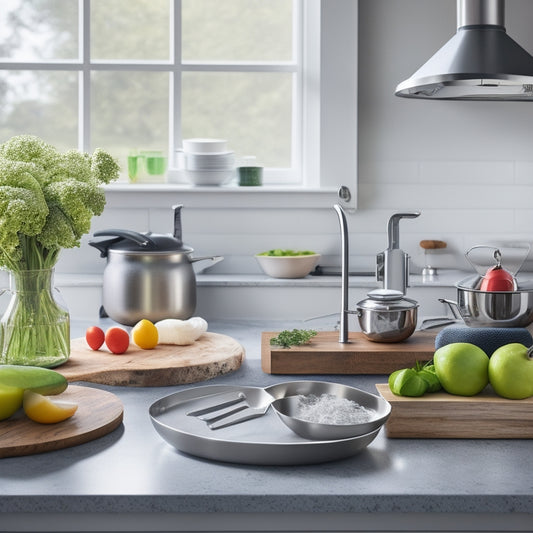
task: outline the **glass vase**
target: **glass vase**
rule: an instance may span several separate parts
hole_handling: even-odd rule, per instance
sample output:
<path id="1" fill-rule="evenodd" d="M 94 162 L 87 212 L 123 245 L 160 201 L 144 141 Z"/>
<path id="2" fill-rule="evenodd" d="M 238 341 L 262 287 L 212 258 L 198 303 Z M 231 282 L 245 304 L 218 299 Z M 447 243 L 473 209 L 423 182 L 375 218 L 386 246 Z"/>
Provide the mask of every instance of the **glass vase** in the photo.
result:
<path id="1" fill-rule="evenodd" d="M 70 316 L 63 304 L 57 301 L 53 284 L 54 268 L 49 269 L 10 271 L 10 284 L 11 300 L 0 322 L 0 364 L 28 365 L 52 368 L 60 365 L 68 360 L 70 353 Z"/>

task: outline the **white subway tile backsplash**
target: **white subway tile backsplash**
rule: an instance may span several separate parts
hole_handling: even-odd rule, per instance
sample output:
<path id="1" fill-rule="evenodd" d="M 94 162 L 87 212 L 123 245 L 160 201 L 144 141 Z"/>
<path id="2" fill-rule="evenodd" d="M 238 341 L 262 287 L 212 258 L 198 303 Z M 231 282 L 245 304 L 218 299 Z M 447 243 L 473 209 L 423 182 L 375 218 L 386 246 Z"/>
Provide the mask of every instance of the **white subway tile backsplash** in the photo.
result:
<path id="1" fill-rule="evenodd" d="M 515 182 L 520 185 L 528 185 L 533 187 L 533 161 L 517 161 L 515 164 Z"/>
<path id="2" fill-rule="evenodd" d="M 496 211 L 503 209 L 527 208 L 533 204 L 533 187 L 513 184 L 485 185 L 478 185 L 458 183 L 450 184 L 426 184 L 414 185 L 410 184 L 394 185 L 368 184 L 364 183 L 359 186 L 359 202 L 367 208 L 376 209 L 388 208 L 392 210 L 396 209 L 409 210 L 447 209 L 451 210 L 462 209 L 469 209 L 473 212 L 479 209 L 492 209 Z"/>
<path id="3" fill-rule="evenodd" d="M 129 229 L 142 232 L 149 229 L 149 213 L 148 204 L 146 209 L 115 208 L 110 207 L 108 202 L 104 210 L 104 213 L 100 216 L 92 218 L 91 233 L 98 230 L 115 229 Z"/>
<path id="4" fill-rule="evenodd" d="M 422 184 L 453 185 L 477 185 L 475 186 L 499 185 L 503 183 L 512 184 L 514 180 L 514 163 L 511 161 L 444 161 L 422 161 L 420 164 L 420 174 Z"/>
<path id="5" fill-rule="evenodd" d="M 529 232 L 529 236 L 533 239 L 533 204 L 531 209 L 517 209 L 515 212 L 515 227 L 517 232 Z"/>
<path id="6" fill-rule="evenodd" d="M 400 160 L 382 161 L 373 161 L 367 161 L 359 166 L 359 183 L 390 183 L 394 184 L 403 183 L 420 183 L 420 164 L 416 161 L 404 161 Z"/>
<path id="7" fill-rule="evenodd" d="M 422 239 L 439 239 L 447 242 L 446 256 L 441 262 L 458 266 L 464 263 L 464 251 L 469 247 L 492 239 L 533 238 L 527 231 L 533 227 L 533 203 L 527 194 L 533 192 L 529 186 L 513 186 L 513 192 L 519 189 L 517 200 L 513 199 L 508 187 L 500 186 L 477 187 L 472 185 L 458 189 L 458 185 L 405 185 L 401 186 L 360 184 L 361 200 L 365 207 L 347 214 L 351 263 L 356 268 L 373 270 L 375 265 L 375 255 L 387 247 L 387 224 L 391 215 L 398 211 L 421 210 L 420 218 L 400 221 L 400 246 L 412 256 L 416 264 L 424 263 L 419 243 Z M 324 256 L 323 264 L 339 264 L 341 246 L 338 219 L 333 209 L 309 210 L 262 209 L 258 211 L 251 209 L 202 209 L 190 208 L 183 211 L 182 221 L 185 242 L 194 248 L 194 256 L 221 255 L 226 259 L 214 267 L 214 271 L 226 273 L 258 273 L 259 269 L 253 257 L 255 253 L 275 247 L 316 250 Z M 92 230 L 116 227 L 140 231 L 171 232 L 173 223 L 171 208 L 122 209 L 106 208 L 102 217 L 95 218 Z M 98 251 L 88 245 L 89 235 L 83 238 L 80 248 L 63 251 L 57 268 L 59 272 L 102 273 L 106 260 L 99 257 Z M 377 194 L 377 198 L 369 199 L 370 190 Z M 379 205 L 373 209 L 372 202 Z"/>

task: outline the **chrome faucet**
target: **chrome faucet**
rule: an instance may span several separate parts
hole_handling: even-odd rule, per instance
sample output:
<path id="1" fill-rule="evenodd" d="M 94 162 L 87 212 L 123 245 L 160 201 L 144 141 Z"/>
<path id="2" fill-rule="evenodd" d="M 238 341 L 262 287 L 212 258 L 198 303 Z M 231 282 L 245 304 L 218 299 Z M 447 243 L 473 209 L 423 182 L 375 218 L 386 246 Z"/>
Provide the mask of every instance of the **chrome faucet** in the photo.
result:
<path id="1" fill-rule="evenodd" d="M 383 281 L 383 288 L 401 291 L 404 295 L 409 284 L 409 255 L 399 248 L 399 221 L 403 218 L 417 218 L 421 214 L 418 212 L 409 212 L 407 213 L 397 213 L 391 216 L 388 222 L 388 246 L 386 250 L 377 255 L 377 262 L 376 275 L 377 281 Z"/>
<path id="2" fill-rule="evenodd" d="M 349 252 L 348 229 L 347 221 L 345 213 L 343 209 L 339 204 L 335 204 L 334 208 L 338 216 L 341 236 L 341 285 L 342 289 L 341 296 L 341 307 L 339 331 L 339 343 L 348 343 L 348 315 L 350 312 L 348 308 L 348 294 Z"/>

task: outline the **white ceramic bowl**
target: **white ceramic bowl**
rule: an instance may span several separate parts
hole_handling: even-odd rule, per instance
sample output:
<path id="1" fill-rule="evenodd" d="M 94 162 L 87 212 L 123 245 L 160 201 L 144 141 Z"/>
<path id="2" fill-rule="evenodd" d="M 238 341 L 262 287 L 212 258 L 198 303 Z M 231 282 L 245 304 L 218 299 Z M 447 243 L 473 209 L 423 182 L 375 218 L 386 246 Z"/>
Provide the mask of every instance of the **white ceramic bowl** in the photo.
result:
<path id="1" fill-rule="evenodd" d="M 227 152 L 223 154 L 200 154 L 184 152 L 185 157 L 186 167 L 189 170 L 227 170 L 235 167 L 235 161 L 234 152 Z"/>
<path id="2" fill-rule="evenodd" d="M 191 139 L 184 139 L 182 142 L 184 152 L 201 153 L 220 153 L 227 152 L 227 141 L 222 139 L 198 138 Z"/>
<path id="3" fill-rule="evenodd" d="M 264 272 L 269 276 L 276 278 L 286 278 L 291 279 L 302 278 L 309 274 L 316 266 L 321 256 L 320 254 L 301 255 L 293 256 L 270 256 L 257 254 L 255 256 Z"/>
<path id="4" fill-rule="evenodd" d="M 193 185 L 214 186 L 222 185 L 230 181 L 234 176 L 234 169 L 228 169 L 224 170 L 185 170 L 184 174 L 187 180 Z"/>

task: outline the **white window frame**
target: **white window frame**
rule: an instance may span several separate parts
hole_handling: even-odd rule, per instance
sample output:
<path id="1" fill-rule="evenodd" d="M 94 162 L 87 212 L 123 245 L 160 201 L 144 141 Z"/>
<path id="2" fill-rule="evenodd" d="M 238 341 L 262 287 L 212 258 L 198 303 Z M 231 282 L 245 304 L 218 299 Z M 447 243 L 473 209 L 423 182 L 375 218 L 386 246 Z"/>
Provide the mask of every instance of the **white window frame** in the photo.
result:
<path id="1" fill-rule="evenodd" d="M 186 194 L 189 204 L 205 205 L 206 196 L 223 192 L 227 208 L 243 206 L 243 196 L 248 196 L 248 206 L 308 206 L 331 205 L 331 201 L 338 201 L 346 207 L 355 208 L 357 204 L 357 44 L 358 0 L 294 0 L 296 16 L 295 40 L 303 45 L 293 47 L 296 56 L 292 62 L 275 64 L 275 70 L 292 72 L 297 79 L 294 86 L 303 88 L 302 97 L 297 99 L 301 105 L 294 106 L 293 124 L 301 130 L 293 133 L 293 166 L 301 181 L 287 185 L 257 187 L 213 187 L 197 188 L 179 184 L 135 184 L 117 183 L 107 186 L 109 193 L 122 195 L 125 200 L 132 197 L 131 192 L 159 191 L 165 195 L 177 188 L 181 194 Z M 176 82 L 184 71 L 199 70 L 216 70 L 261 71 L 267 68 L 258 64 L 203 64 L 181 61 L 180 39 L 174 39 L 169 61 L 90 61 L 90 0 L 79 0 L 81 57 L 77 60 L 37 62 L 3 61 L 0 68 L 47 70 L 70 70 L 79 72 L 79 116 L 78 147 L 84 151 L 90 151 L 90 75 L 93 70 L 120 70 L 167 71 L 172 71 L 169 107 L 169 154 L 174 154 L 181 135 L 179 106 L 181 101 L 181 84 Z M 171 32 L 181 26 L 181 0 L 172 0 Z M 349 199 L 339 199 L 337 193 L 342 185 L 347 187 L 351 194 Z M 272 177 L 283 171 L 273 169 L 268 171 Z M 298 32 L 304 32 L 301 40 Z"/>

